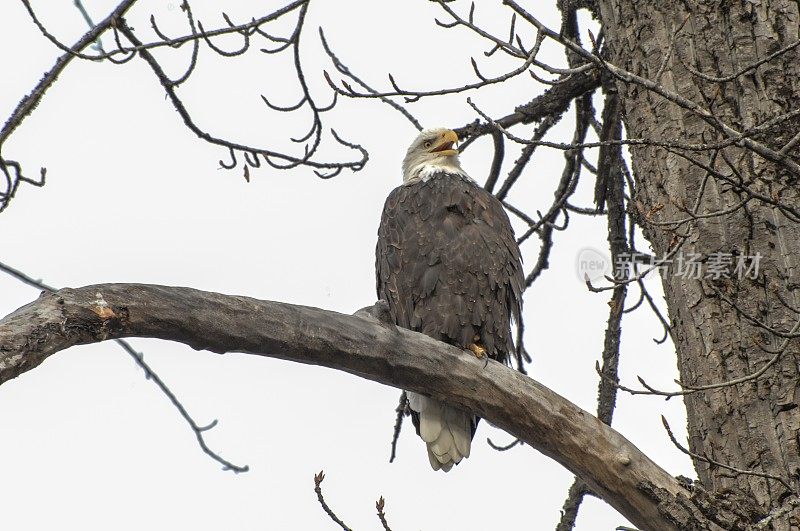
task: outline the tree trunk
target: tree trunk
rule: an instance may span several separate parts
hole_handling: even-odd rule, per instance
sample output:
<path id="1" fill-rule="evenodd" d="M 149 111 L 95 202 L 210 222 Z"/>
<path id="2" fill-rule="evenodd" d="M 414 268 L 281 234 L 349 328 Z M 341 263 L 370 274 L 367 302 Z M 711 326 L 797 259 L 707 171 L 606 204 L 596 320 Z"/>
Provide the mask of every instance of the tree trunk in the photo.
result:
<path id="1" fill-rule="evenodd" d="M 739 473 L 697 458 L 694 462 L 702 487 L 718 495 L 736 499 L 740 511 L 754 522 L 779 508 L 798 492 L 800 419 L 796 338 L 787 341 L 780 335 L 797 331 L 800 303 L 800 221 L 798 217 L 798 176 L 736 144 L 722 149 L 690 152 L 649 146 L 632 148 L 636 212 L 658 258 L 680 247 L 662 276 L 683 385 L 705 386 L 751 375 L 776 358 L 759 378 L 686 395 L 690 451 L 732 467 L 781 478 L 785 483 L 757 475 Z M 798 1 L 673 2 L 604 0 L 598 5 L 611 63 L 657 83 L 701 106 L 739 133 L 798 108 L 800 100 L 800 48 L 796 47 L 739 76 L 731 76 L 798 40 Z M 699 144 L 718 142 L 730 137 L 721 126 L 638 85 L 618 80 L 628 137 Z M 800 123 L 795 116 L 752 138 L 779 152 L 798 133 Z M 791 511 L 772 519 L 773 529 L 798 529 L 800 517 Z M 693 259 L 691 252 L 700 256 L 703 278 L 681 272 L 679 260 Z M 740 278 L 735 265 L 754 266 L 755 262 L 746 258 L 761 254 L 756 278 Z M 727 213 L 678 225 L 659 223 L 691 218 L 692 214 Z M 714 279 L 713 264 L 730 259 L 728 274 Z M 783 152 L 797 159 L 797 145 Z M 677 153 L 703 163 L 705 169 Z"/>

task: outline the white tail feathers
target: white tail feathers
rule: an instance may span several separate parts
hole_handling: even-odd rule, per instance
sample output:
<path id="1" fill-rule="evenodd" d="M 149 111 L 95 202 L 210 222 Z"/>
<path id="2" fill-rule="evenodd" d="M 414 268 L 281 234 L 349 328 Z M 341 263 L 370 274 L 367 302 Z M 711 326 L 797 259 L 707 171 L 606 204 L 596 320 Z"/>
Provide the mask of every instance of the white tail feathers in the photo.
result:
<path id="1" fill-rule="evenodd" d="M 435 471 L 441 469 L 446 472 L 470 454 L 474 417 L 471 413 L 455 408 L 423 395 L 411 392 L 407 392 L 410 408 L 419 414 L 419 434 L 426 443 L 430 464 Z"/>

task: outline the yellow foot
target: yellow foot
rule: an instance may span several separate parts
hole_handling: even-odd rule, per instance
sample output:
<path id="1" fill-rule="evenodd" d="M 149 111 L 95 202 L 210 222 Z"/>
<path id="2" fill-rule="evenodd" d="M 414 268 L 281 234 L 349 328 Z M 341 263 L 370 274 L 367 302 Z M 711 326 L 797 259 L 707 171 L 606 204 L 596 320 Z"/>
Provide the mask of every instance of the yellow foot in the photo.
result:
<path id="1" fill-rule="evenodd" d="M 475 356 L 479 359 L 483 359 L 487 358 L 486 350 L 480 344 L 474 343 L 468 344 L 468 349 L 472 351 Z"/>

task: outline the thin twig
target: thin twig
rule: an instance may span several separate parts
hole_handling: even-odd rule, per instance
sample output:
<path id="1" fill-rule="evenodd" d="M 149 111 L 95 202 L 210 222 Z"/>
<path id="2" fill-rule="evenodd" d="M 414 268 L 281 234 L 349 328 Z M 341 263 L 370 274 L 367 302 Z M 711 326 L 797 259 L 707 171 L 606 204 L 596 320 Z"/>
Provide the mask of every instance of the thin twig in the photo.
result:
<path id="1" fill-rule="evenodd" d="M 302 165 L 321 170 L 330 170 L 330 175 L 316 174 L 323 178 L 332 178 L 344 169 L 358 171 L 362 169 L 370 157 L 362 146 L 343 140 L 332 130 L 332 135 L 338 143 L 360 153 L 361 159 L 348 162 L 319 162 L 310 159 L 318 147 L 322 128 L 318 114 L 326 109 L 317 107 L 313 102 L 299 65 L 298 40 L 307 4 L 303 4 L 293 36 L 295 69 L 304 94 L 304 99 L 311 108 L 313 123 L 309 133 L 296 141 L 302 141 L 314 136 L 311 147 L 307 145 L 304 156 L 295 156 L 267 149 L 244 145 L 216 137 L 201 129 L 195 122 L 160 64 L 148 50 L 139 50 L 139 54 L 151 68 L 161 84 L 168 98 L 188 128 L 200 138 L 210 143 L 252 155 L 259 154 L 271 166 L 280 169 L 288 169 Z M 142 43 L 125 23 L 119 23 L 119 31 L 136 46 Z M 281 160 L 287 164 L 278 164 L 273 159 Z"/>
<path id="2" fill-rule="evenodd" d="M 382 495 L 376 503 L 376 508 L 378 517 L 383 527 L 384 531 L 392 531 L 388 524 L 384 510 L 385 505 L 385 501 Z"/>
<path id="3" fill-rule="evenodd" d="M 81 14 L 89 28 L 94 28 L 95 24 L 92 19 L 81 0 L 74 0 L 74 4 Z M 105 53 L 102 45 L 102 41 L 98 38 L 94 43 L 94 48 L 101 53 Z"/>
<path id="4" fill-rule="evenodd" d="M 705 74 L 693 68 L 685 62 L 678 56 L 684 66 L 690 73 L 707 81 L 715 83 L 722 83 L 732 81 L 741 76 L 755 69 L 792 50 L 800 45 L 800 40 L 796 40 L 782 48 L 752 63 L 741 68 L 735 72 L 729 75 L 721 77 L 717 77 Z"/>
<path id="5" fill-rule="evenodd" d="M 547 118 L 561 116 L 569 107 L 573 101 L 588 92 L 593 92 L 600 84 L 600 77 L 597 69 L 571 76 L 565 76 L 564 82 L 547 90 L 527 103 L 515 107 L 514 112 L 508 115 L 489 122 L 483 122 L 476 120 L 455 130 L 461 139 L 465 141 L 460 147 L 462 151 L 468 145 L 476 139 L 497 130 L 494 123 L 506 128 L 519 124 L 529 124 L 542 121 Z"/>
<path id="6" fill-rule="evenodd" d="M 79 49 L 65 45 L 47 30 L 35 14 L 28 0 L 22 0 L 32 19 L 44 36 L 60 49 L 80 59 L 95 61 L 110 59 L 117 55 L 131 55 L 141 51 L 164 47 L 176 48 L 186 43 L 202 39 L 221 55 L 226 55 L 232 53 L 222 51 L 211 43 L 210 38 L 234 33 L 238 33 L 247 38 L 260 26 L 296 9 L 307 4 L 309 0 L 297 0 L 263 17 L 241 24 L 206 31 L 198 21 L 198 26 L 201 32 L 148 43 L 138 43 L 133 46 L 122 46 L 118 43 L 117 48 L 111 52 L 93 55 L 88 55 L 80 53 Z M 101 32 L 107 30 L 110 26 L 105 26 Z"/>
<path id="7" fill-rule="evenodd" d="M 560 43 L 578 54 L 586 60 L 610 72 L 615 78 L 624 83 L 633 83 L 659 95 L 674 104 L 693 113 L 714 128 L 730 138 L 740 138 L 738 144 L 748 148 L 768 161 L 778 164 L 795 174 L 800 174 L 800 164 L 787 156 L 781 154 L 758 141 L 746 137 L 744 132 L 740 132 L 720 119 L 716 114 L 676 92 L 671 91 L 655 82 L 640 76 L 610 63 L 594 53 L 584 49 L 578 44 L 564 37 L 544 25 L 537 19 L 513 0 L 503 0 L 504 4 L 509 6 L 517 13 L 548 37 Z"/>
<path id="8" fill-rule="evenodd" d="M 322 27 L 320 27 L 319 32 L 320 38 L 324 49 L 333 62 L 338 71 L 352 79 L 363 88 L 372 94 L 378 94 L 378 91 L 374 89 L 355 74 L 345 65 L 331 49 L 324 34 Z M 407 109 L 398 103 L 384 96 L 379 96 L 379 99 L 399 112 L 420 132 L 423 128 L 418 119 L 413 116 Z"/>
<path id="9" fill-rule="evenodd" d="M 661 77 L 665 71 L 674 49 L 677 39 L 683 28 L 690 19 L 691 15 L 687 14 L 676 30 L 675 30 L 671 39 L 667 50 L 662 59 L 662 62 L 654 77 L 655 82 L 660 82 Z"/>
<path id="10" fill-rule="evenodd" d="M 335 523 L 341 527 L 343 531 L 352 531 L 330 508 L 324 499 L 321 487 L 321 484 L 325 477 L 324 471 L 321 471 L 314 476 L 315 490 L 319 502 L 324 511 L 331 519 Z"/>
<path id="11" fill-rule="evenodd" d="M 792 337 L 786 337 L 783 342 L 776 350 L 768 349 L 764 346 L 760 346 L 761 349 L 774 354 L 759 370 L 741 377 L 728 380 L 721 382 L 699 386 L 687 384 L 676 380 L 675 383 L 681 386 L 683 390 L 669 392 L 656 389 L 650 385 L 641 377 L 636 377 L 645 390 L 639 390 L 630 388 L 615 382 L 614 385 L 619 389 L 633 395 L 649 395 L 662 396 L 668 399 L 677 396 L 689 395 L 698 392 L 739 385 L 759 378 L 782 357 L 795 333 L 800 329 L 800 318 L 789 332 Z M 605 377 L 600 370 L 599 364 L 596 364 L 596 371 L 601 377 Z"/>
<path id="12" fill-rule="evenodd" d="M 143 370 L 147 379 L 152 380 L 178 411 L 194 432 L 199 445 L 203 451 L 213 459 L 223 465 L 223 470 L 230 470 L 237 473 L 249 471 L 249 467 L 236 465 L 225 459 L 208 447 L 202 434 L 217 425 L 218 421 L 214 419 L 211 423 L 205 426 L 198 425 L 175 395 L 152 368 L 144 361 L 143 355 L 135 350 L 128 341 L 121 339 L 114 339 L 115 343 L 125 350 Z M 0 263 L 0 270 L 28 285 L 52 293 L 59 290 L 46 284 L 40 280 L 36 280 L 22 272 L 4 263 Z"/>
<path id="13" fill-rule="evenodd" d="M 389 74 L 390 81 L 394 87 L 393 91 L 375 92 L 357 92 L 348 85 L 344 85 L 344 89 L 337 86 L 330 77 L 326 75 L 326 80 L 331 88 L 340 95 L 352 98 L 381 98 L 395 96 L 403 96 L 407 103 L 417 102 L 421 98 L 459 93 L 466 91 L 478 89 L 490 85 L 504 82 L 526 71 L 534 61 L 536 51 L 535 49 L 519 67 L 496 77 L 483 79 L 477 82 L 438 90 L 423 90 L 419 91 L 400 89 L 394 81 L 393 77 Z"/>
<path id="14" fill-rule="evenodd" d="M 496 130 L 492 132 L 492 137 L 494 148 L 494 154 L 488 176 L 484 186 L 487 191 L 491 193 L 496 185 L 502 167 L 505 151 L 504 139 L 502 133 Z"/>
<path id="15" fill-rule="evenodd" d="M 662 415 L 662 423 L 671 441 L 680 451 L 694 459 L 705 462 L 711 465 L 726 469 L 740 475 L 748 475 L 760 477 L 773 480 L 779 482 L 785 486 L 790 492 L 794 491 L 787 481 L 780 477 L 766 473 L 750 470 L 740 469 L 712 459 L 705 455 L 701 455 L 691 451 L 679 443 L 672 432 L 666 418 Z"/>
<path id="16" fill-rule="evenodd" d="M 642 297 L 647 301 L 649 306 L 663 327 L 663 336 L 659 339 L 653 338 L 653 341 L 657 344 L 663 344 L 668 339 L 671 328 L 670 324 L 663 315 L 650 294 L 644 285 L 643 281 L 639 278 L 638 282 Z"/>
<path id="17" fill-rule="evenodd" d="M 86 33 L 73 45 L 69 47 L 70 51 L 60 56 L 56 61 L 53 67 L 46 73 L 33 89 L 30 94 L 22 98 L 17 106 L 0 131 L 0 147 L 4 144 L 8 137 L 37 106 L 46 92 L 74 57 L 74 53 L 83 49 L 91 44 L 119 18 L 123 16 L 137 0 L 124 0 L 102 21 Z"/>

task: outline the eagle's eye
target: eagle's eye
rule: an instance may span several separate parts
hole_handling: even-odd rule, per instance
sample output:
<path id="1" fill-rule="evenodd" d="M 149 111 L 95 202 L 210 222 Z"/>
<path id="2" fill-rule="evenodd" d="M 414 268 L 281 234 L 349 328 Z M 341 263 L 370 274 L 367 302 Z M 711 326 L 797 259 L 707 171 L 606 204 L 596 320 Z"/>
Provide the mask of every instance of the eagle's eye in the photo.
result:
<path id="1" fill-rule="evenodd" d="M 430 141 L 426 141 L 423 145 L 426 149 L 430 148 L 432 146 L 432 142 Z"/>

